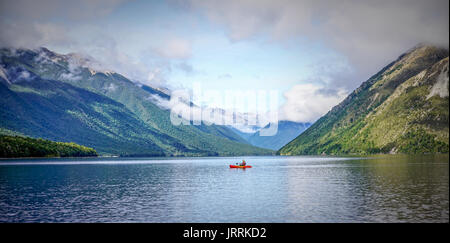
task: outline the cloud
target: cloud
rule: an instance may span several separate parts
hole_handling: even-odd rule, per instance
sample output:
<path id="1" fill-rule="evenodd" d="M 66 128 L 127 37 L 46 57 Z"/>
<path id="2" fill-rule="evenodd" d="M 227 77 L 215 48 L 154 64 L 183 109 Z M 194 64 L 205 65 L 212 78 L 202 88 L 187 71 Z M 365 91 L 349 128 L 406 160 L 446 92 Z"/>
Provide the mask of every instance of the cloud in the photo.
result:
<path id="1" fill-rule="evenodd" d="M 269 34 L 272 39 L 281 39 L 301 35 L 311 38 L 328 36 L 339 45 L 362 47 L 366 48 L 365 44 L 378 43 L 383 45 L 389 42 L 400 42 L 412 37 L 414 41 L 429 41 L 448 45 L 448 0 L 432 0 L 428 1 L 414 0 L 381 0 L 374 3 L 369 1 L 349 0 L 338 1 L 306 0 L 301 1 L 289 0 L 272 1 L 268 0 L 248 0 L 212 1 L 190 0 L 192 8 L 201 11 L 212 20 L 225 26 L 228 30 L 229 37 L 236 41 L 248 38 L 261 33 Z"/>
<path id="2" fill-rule="evenodd" d="M 192 54 L 192 50 L 190 42 L 182 39 L 173 38 L 166 41 L 163 45 L 156 47 L 152 48 L 152 51 L 159 56 L 163 58 L 174 59 L 185 59 L 190 58 Z"/>
<path id="3" fill-rule="evenodd" d="M 31 19 L 56 18 L 54 17 L 80 21 L 88 19 L 92 19 L 108 15 L 123 3 L 130 0 L 80 0 L 76 1 L 64 0 L 2 0 L 0 3 L 0 12 L 2 16 L 13 16 L 27 19 Z"/>
<path id="4" fill-rule="evenodd" d="M 170 70 L 170 65 L 166 61 L 144 62 L 142 59 L 154 59 L 155 58 L 146 56 L 140 59 L 135 56 L 129 54 L 124 51 L 122 46 L 118 44 L 115 38 L 96 27 L 90 27 L 88 38 L 77 44 L 77 53 L 71 53 L 72 57 L 69 67 L 72 63 L 74 69 L 78 66 L 88 67 L 96 71 L 109 72 L 115 72 L 124 76 L 132 81 L 139 82 L 154 86 L 157 86 L 166 82 L 165 76 Z"/>
<path id="5" fill-rule="evenodd" d="M 75 45 L 80 45 L 74 39 L 68 35 L 73 29 L 83 24 L 92 24 L 92 21 L 109 14 L 126 1 L 124 0 L 81 0 L 77 1 L 61 0 L 2 0 L 0 3 L 0 46 L 20 48 L 35 48 L 43 46 L 60 46 L 69 47 Z"/>
<path id="6" fill-rule="evenodd" d="M 147 72 L 147 78 L 140 81 L 154 87 L 159 87 L 168 86 L 167 82 L 167 78 L 173 69 L 181 71 L 186 75 L 190 76 L 202 73 L 201 71 L 197 70 L 190 64 L 188 59 L 192 58 L 192 47 L 190 42 L 186 40 L 178 38 L 165 37 L 163 42 L 158 44 L 153 44 L 153 46 L 141 53 L 141 59 L 145 60 L 146 64 L 150 67 Z"/>
<path id="7" fill-rule="evenodd" d="M 192 91 L 186 89 L 172 90 L 170 99 L 154 94 L 150 94 L 146 99 L 160 107 L 160 108 L 169 110 L 180 117 L 194 125 L 200 125 L 200 123 L 222 125 L 228 125 L 245 132 L 254 132 L 270 123 L 278 123 L 278 110 L 267 111 L 255 110 L 251 109 L 244 112 L 239 112 L 236 108 L 238 107 L 224 109 L 220 104 L 222 99 L 222 95 L 228 95 L 229 101 L 233 102 L 237 99 L 242 100 L 241 92 L 223 93 L 217 91 L 213 91 L 208 94 L 204 93 L 202 98 L 211 101 L 209 98 L 216 100 L 217 104 L 214 102 L 205 104 L 199 101 L 202 104 L 195 104 L 191 99 L 197 100 L 191 96 Z M 254 108 L 257 109 L 256 105 Z"/>
<path id="8" fill-rule="evenodd" d="M 137 41 L 142 40 L 142 36 L 131 30 L 131 36 L 124 37 L 123 32 L 127 32 L 121 24 L 117 25 L 107 17 L 114 12 L 120 7 L 129 0 L 80 0 L 76 1 L 48 0 L 5 0 L 0 2 L 0 47 L 27 48 L 36 49 L 43 46 L 55 51 L 62 53 L 73 51 L 83 56 L 91 55 L 99 61 L 95 64 L 90 62 L 88 66 L 94 70 L 103 71 L 114 71 L 123 75 L 132 80 L 156 86 L 166 83 L 166 78 L 174 66 L 173 62 L 184 62 L 175 66 L 188 74 L 193 73 L 194 68 L 185 61 L 192 56 L 191 42 L 183 39 L 171 36 L 164 38 L 159 36 L 163 44 L 157 45 L 154 40 L 136 45 L 133 37 L 136 33 L 140 37 Z M 76 74 L 72 69 L 70 73 L 62 74 L 62 78 L 77 79 Z M 129 45 L 130 41 L 135 44 Z"/>
<path id="9" fill-rule="evenodd" d="M 25 81 L 31 81 L 35 79 L 36 75 L 20 67 L 11 66 L 6 68 L 2 67 L 0 69 L 0 76 L 8 82 L 6 83 L 15 83 Z"/>
<path id="10" fill-rule="evenodd" d="M 334 90 L 315 84 L 308 83 L 310 84 L 300 84 L 296 85 L 288 91 L 283 94 L 286 99 L 286 103 L 284 103 L 280 109 L 280 120 L 286 120 L 298 122 L 313 122 L 325 114 L 334 106 L 343 100 L 347 96 L 347 92 L 344 90 Z"/>
<path id="11" fill-rule="evenodd" d="M 165 78 L 168 72 L 170 72 L 170 67 L 164 66 L 162 67 L 156 67 L 149 69 L 147 78 L 146 80 L 142 80 L 142 83 L 146 84 L 152 87 L 164 87 L 167 81 Z"/>
<path id="12" fill-rule="evenodd" d="M 232 78 L 232 75 L 227 73 L 226 74 L 222 74 L 218 76 L 218 79 L 227 79 Z"/>
<path id="13" fill-rule="evenodd" d="M 224 28 L 230 40 L 235 41 L 243 41 L 258 37 L 262 37 L 273 42 L 297 41 L 298 44 L 313 43 L 322 43 L 344 55 L 355 69 L 354 75 L 347 80 L 353 88 L 362 82 L 361 78 L 367 78 L 405 51 L 421 42 L 436 44 L 448 47 L 449 43 L 449 0 L 387 0 L 371 1 L 349 0 L 335 1 L 313 0 L 282 0 L 278 1 L 266 0 L 231 0 L 227 1 L 213 0 L 208 1 L 192 0 L 186 9 L 204 14 L 207 18 Z"/>
<path id="14" fill-rule="evenodd" d="M 30 23 L 32 24 L 19 21 L 15 22 L 5 21 L 0 21 L 0 46 L 3 46 L 17 48 L 35 48 L 43 46 L 54 45 L 70 45 L 74 43 L 67 35 L 65 30 L 63 26 L 57 24 L 51 23 L 42 23 L 38 22 Z"/>
<path id="15" fill-rule="evenodd" d="M 70 72 L 66 73 L 62 73 L 60 76 L 60 79 L 66 80 L 75 81 L 81 80 L 82 77 Z"/>
<path id="16" fill-rule="evenodd" d="M 183 62 L 176 64 L 175 67 L 183 71 L 187 74 L 192 74 L 194 71 L 194 69 L 192 65 L 186 62 Z"/>

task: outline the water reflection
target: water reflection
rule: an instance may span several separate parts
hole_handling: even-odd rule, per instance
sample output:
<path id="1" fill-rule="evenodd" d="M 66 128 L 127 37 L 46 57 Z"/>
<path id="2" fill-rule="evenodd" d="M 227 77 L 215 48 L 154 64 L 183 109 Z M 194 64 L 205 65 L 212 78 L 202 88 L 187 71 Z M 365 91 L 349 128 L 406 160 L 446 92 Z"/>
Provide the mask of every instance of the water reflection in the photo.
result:
<path id="1" fill-rule="evenodd" d="M 357 198 L 366 198 L 361 211 L 359 214 L 364 221 L 386 222 L 425 222 L 448 221 L 449 196 L 448 189 L 448 156 L 443 156 L 439 155 L 435 156 L 391 156 L 383 157 L 367 160 L 365 165 L 352 176 L 350 185 L 354 185 Z M 357 192 L 365 192 L 363 195 Z"/>
<path id="2" fill-rule="evenodd" d="M 291 165 L 288 174 L 289 179 L 287 203 L 290 213 L 286 220 L 292 222 L 448 222 L 449 215 L 448 170 L 448 155 L 427 156 L 384 156 L 327 163 L 323 166 L 318 166 L 324 164 L 317 162 L 315 167 L 301 162 L 301 158 L 294 163 L 297 167 Z"/>
<path id="3" fill-rule="evenodd" d="M 104 159 L 92 160 L 19 160 L 0 162 L 0 222 L 7 222 L 448 222 L 449 206 L 448 155 L 431 156 L 387 156 L 364 158 L 304 157 L 244 157 L 255 167 L 247 170 L 229 169 L 228 165 L 238 158 L 139 159 L 111 160 Z"/>

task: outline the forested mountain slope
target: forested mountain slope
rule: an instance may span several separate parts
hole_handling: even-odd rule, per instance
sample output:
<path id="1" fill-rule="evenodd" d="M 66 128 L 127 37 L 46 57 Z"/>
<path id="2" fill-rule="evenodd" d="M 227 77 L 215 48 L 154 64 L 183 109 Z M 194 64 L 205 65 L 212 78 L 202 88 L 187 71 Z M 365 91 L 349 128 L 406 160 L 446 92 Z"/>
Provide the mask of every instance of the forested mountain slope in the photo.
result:
<path id="1" fill-rule="evenodd" d="M 401 56 L 365 82 L 338 105 L 322 117 L 303 133 L 279 150 L 278 154 L 287 155 L 314 154 L 362 154 L 385 153 L 447 153 L 449 149 L 449 121 L 448 60 L 449 50 L 428 45 L 419 45 Z"/>
<path id="2" fill-rule="evenodd" d="M 95 68 L 97 65 L 93 61 L 74 54 L 61 55 L 44 48 L 38 50 L 2 48 L 0 52 L 0 126 L 1 130 L 33 137 L 38 137 L 58 141 L 75 142 L 79 144 L 95 148 L 100 154 L 162 156 L 181 156 L 233 155 L 256 154 L 271 154 L 272 151 L 251 146 L 230 129 L 224 126 L 173 126 L 170 121 L 170 111 L 162 108 L 153 102 L 152 96 L 161 93 L 155 89 L 152 94 L 150 86 L 144 89 L 120 74 Z"/>

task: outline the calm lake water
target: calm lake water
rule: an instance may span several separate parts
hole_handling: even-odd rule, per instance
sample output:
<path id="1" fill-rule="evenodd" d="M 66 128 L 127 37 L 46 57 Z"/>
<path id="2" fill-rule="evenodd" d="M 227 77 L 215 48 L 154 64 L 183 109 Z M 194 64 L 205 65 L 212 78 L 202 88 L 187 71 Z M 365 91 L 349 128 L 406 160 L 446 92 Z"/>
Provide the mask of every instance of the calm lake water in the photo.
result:
<path id="1" fill-rule="evenodd" d="M 0 222 L 449 222 L 449 155 L 430 156 L 389 156 L 365 158 L 318 157 L 245 157 L 246 162 L 254 167 L 250 169 L 230 169 L 227 165 L 239 162 L 243 158 L 132 158 L 64 159 L 28 159 L 0 160 Z"/>

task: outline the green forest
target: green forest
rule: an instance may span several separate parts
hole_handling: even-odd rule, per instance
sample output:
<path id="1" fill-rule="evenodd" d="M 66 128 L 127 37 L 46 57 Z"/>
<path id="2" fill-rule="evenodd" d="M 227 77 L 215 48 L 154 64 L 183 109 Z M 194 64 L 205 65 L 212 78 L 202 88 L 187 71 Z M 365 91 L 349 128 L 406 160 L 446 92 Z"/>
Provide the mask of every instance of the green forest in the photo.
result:
<path id="1" fill-rule="evenodd" d="M 76 144 L 77 143 L 56 142 L 48 140 L 42 139 L 36 139 L 27 137 L 13 136 L 0 135 L 0 158 L 25 157 L 77 157 L 98 156 L 97 152 L 92 148 Z"/>

